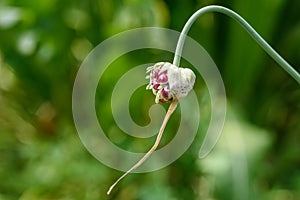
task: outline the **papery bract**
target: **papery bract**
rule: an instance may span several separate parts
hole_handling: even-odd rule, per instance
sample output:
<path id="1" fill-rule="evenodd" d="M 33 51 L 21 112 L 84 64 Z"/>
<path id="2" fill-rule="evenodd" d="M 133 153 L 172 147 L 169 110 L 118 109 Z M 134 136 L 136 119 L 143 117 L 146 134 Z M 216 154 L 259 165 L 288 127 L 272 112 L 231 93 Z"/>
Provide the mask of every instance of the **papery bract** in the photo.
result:
<path id="1" fill-rule="evenodd" d="M 151 73 L 145 77 L 150 79 L 149 83 L 146 89 L 152 89 L 153 93 L 156 97 L 155 101 L 156 103 L 161 102 L 171 102 L 174 98 L 179 99 L 184 98 L 193 88 L 195 81 L 196 76 L 191 69 L 185 68 L 181 68 L 167 62 L 159 62 L 154 65 L 147 68 L 147 73 Z"/>

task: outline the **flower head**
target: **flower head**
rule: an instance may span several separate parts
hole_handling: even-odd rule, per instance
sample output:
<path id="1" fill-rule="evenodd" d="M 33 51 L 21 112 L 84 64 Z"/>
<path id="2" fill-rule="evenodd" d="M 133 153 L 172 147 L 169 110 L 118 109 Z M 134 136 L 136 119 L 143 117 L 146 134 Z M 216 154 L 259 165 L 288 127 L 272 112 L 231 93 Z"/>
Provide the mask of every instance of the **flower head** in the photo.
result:
<path id="1" fill-rule="evenodd" d="M 153 93 L 156 97 L 155 101 L 156 103 L 161 102 L 170 102 L 175 98 L 180 99 L 186 96 L 192 89 L 196 78 L 194 73 L 190 69 L 186 68 L 181 68 L 167 62 L 159 62 L 154 65 L 147 68 L 147 73 L 150 73 L 145 77 L 151 79 L 146 89 L 152 89 Z"/>

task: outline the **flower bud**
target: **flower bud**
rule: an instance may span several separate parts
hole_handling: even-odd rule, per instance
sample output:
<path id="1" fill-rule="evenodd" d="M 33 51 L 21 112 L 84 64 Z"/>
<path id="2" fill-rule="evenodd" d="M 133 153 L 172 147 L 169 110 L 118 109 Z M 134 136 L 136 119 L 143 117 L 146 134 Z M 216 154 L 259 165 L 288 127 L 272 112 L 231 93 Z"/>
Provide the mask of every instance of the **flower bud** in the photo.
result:
<path id="1" fill-rule="evenodd" d="M 180 99 L 185 97 L 193 88 L 195 81 L 196 76 L 191 69 L 185 68 L 181 68 L 167 62 L 159 62 L 154 65 L 147 68 L 147 73 L 150 73 L 145 77 L 151 79 L 146 89 L 152 89 L 153 93 L 156 97 L 155 101 L 156 103 L 161 102 L 169 102 L 175 99 Z"/>

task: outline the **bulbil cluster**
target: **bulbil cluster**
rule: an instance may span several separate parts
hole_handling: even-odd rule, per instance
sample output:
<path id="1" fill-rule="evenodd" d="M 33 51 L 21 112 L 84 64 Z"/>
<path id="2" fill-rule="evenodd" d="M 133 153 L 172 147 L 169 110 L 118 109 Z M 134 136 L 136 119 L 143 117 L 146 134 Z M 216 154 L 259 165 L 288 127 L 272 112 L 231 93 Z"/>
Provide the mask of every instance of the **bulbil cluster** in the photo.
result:
<path id="1" fill-rule="evenodd" d="M 156 95 L 155 101 L 156 103 L 161 102 L 165 103 L 171 101 L 175 98 L 180 99 L 186 96 L 193 88 L 195 81 L 196 76 L 191 69 L 185 68 L 181 68 L 167 62 L 159 62 L 154 65 L 147 68 L 147 73 L 150 73 L 145 77 L 150 80 L 146 88 L 147 89 L 151 89 L 154 95 Z"/>

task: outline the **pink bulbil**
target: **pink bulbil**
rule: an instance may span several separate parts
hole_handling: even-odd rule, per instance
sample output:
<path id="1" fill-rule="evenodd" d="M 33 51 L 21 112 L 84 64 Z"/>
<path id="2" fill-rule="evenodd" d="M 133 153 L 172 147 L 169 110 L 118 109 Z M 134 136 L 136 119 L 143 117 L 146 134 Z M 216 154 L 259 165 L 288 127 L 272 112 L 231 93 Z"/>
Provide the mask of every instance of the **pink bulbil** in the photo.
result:
<path id="1" fill-rule="evenodd" d="M 173 97 L 170 92 L 170 89 L 168 80 L 168 76 L 167 71 L 168 73 L 168 67 L 167 67 L 165 62 L 162 62 L 158 63 L 153 66 L 147 68 L 147 73 L 151 73 L 145 78 L 149 78 L 150 80 L 150 82 L 148 86 L 147 85 L 147 89 L 152 89 L 153 92 L 156 97 L 155 101 L 156 103 L 160 102 L 164 102 L 163 103 L 172 101 Z"/>

